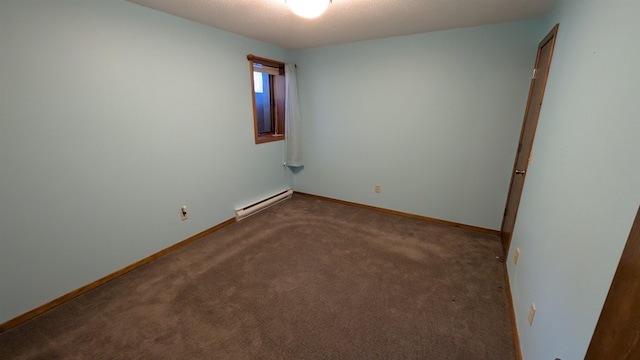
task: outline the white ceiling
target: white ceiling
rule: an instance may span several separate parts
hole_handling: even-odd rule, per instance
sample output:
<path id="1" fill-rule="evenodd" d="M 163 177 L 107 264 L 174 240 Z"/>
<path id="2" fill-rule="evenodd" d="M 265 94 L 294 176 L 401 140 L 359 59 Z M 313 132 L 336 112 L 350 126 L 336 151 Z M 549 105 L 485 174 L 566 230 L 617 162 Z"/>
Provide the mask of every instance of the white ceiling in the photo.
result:
<path id="1" fill-rule="evenodd" d="M 317 19 L 306 19 L 298 17 L 289 10 L 284 0 L 127 0 L 135 3 L 217 28 L 290 49 L 299 49 L 395 36 L 529 19 L 546 16 L 557 0 L 334 0 L 325 13 Z"/>

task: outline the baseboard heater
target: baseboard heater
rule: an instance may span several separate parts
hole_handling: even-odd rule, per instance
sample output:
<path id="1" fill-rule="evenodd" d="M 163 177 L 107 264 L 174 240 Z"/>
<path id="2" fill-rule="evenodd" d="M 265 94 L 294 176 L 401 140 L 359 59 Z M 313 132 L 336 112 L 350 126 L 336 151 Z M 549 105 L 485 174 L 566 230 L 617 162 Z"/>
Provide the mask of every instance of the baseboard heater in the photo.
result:
<path id="1" fill-rule="evenodd" d="M 239 221 L 257 213 L 267 208 L 285 200 L 291 197 L 293 193 L 292 189 L 287 189 L 252 203 L 239 208 L 235 209 L 235 216 L 237 221 Z"/>

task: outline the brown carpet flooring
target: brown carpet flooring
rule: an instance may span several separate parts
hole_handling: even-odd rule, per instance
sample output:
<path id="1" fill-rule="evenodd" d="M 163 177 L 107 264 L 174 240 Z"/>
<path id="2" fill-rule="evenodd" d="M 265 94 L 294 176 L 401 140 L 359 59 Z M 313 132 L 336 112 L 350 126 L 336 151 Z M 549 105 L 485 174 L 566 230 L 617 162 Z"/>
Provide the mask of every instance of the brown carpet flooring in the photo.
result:
<path id="1" fill-rule="evenodd" d="M 513 336 L 508 310 L 502 262 L 495 261 L 501 247 L 498 237 L 296 195 L 290 199 L 244 221 L 236 223 L 135 270 L 0 335 L 0 359 L 493 359 L 515 359 Z"/>

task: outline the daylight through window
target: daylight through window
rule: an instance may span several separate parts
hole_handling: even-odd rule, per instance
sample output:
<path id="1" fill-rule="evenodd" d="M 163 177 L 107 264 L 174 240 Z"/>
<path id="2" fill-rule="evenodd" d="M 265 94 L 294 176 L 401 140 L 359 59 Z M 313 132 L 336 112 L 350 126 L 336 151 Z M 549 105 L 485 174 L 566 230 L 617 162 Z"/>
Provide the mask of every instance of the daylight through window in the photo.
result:
<path id="1" fill-rule="evenodd" d="M 253 105 L 255 140 L 256 144 L 271 141 L 283 140 L 285 131 L 285 88 L 284 63 L 273 60 L 262 58 L 252 55 L 247 56 L 250 64 L 251 74 L 252 101 Z"/>

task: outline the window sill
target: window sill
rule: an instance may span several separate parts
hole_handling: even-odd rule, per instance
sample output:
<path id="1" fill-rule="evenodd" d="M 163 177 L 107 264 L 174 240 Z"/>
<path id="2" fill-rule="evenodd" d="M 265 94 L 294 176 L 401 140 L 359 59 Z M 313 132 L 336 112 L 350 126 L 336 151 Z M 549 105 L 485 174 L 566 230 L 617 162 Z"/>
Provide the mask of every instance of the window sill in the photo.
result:
<path id="1" fill-rule="evenodd" d="M 259 135 L 255 140 L 256 145 L 257 144 L 275 141 L 280 141 L 285 139 L 285 138 L 284 134 L 267 134 L 263 135 Z"/>

